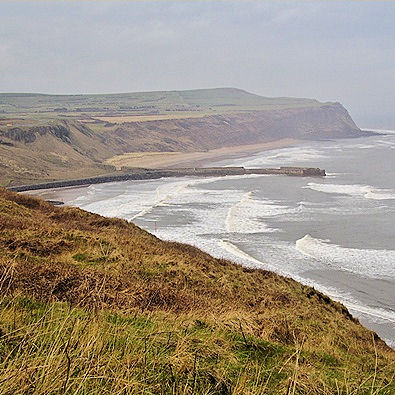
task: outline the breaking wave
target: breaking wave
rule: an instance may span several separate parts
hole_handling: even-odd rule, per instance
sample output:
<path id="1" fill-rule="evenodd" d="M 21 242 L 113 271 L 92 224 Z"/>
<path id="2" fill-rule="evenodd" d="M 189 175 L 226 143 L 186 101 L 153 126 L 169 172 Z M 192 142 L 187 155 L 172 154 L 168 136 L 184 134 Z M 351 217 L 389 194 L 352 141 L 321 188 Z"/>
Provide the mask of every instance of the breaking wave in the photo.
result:
<path id="1" fill-rule="evenodd" d="M 266 262 L 261 261 L 255 258 L 249 254 L 243 251 L 234 244 L 227 240 L 219 240 L 219 246 L 232 255 L 240 259 L 240 263 L 247 264 L 245 263 L 250 262 L 253 264 L 250 266 L 261 268 L 275 272 L 283 275 L 287 275 L 276 267 Z"/>
<path id="2" fill-rule="evenodd" d="M 323 240 L 314 238 L 307 234 L 302 238 L 296 241 L 296 249 L 303 254 L 312 258 L 328 266 L 352 272 L 363 276 L 378 277 L 395 276 L 395 267 L 392 266 L 395 261 L 395 250 L 383 250 L 363 249 L 347 248 L 334 244 L 330 244 L 328 240 Z"/>
<path id="3" fill-rule="evenodd" d="M 239 202 L 232 206 L 228 211 L 225 221 L 225 228 L 228 233 L 243 233 L 247 234 L 256 233 L 277 232 L 280 229 L 270 228 L 260 219 L 267 217 L 271 217 L 288 213 L 294 210 L 288 206 L 278 205 L 273 201 L 267 200 L 258 200 L 253 198 L 253 192 L 251 191 L 242 196 Z"/>
<path id="4" fill-rule="evenodd" d="M 320 192 L 331 194 L 342 194 L 351 196 L 356 197 L 362 197 L 367 199 L 380 200 L 390 200 L 395 199 L 395 191 L 391 189 L 382 189 L 367 185 L 361 185 L 357 184 L 353 185 L 341 184 L 328 184 L 308 183 L 304 188 L 314 190 Z"/>
<path id="5" fill-rule="evenodd" d="M 163 205 L 168 201 L 174 197 L 179 194 L 185 193 L 186 189 L 191 186 L 195 184 L 199 183 L 200 180 L 196 180 L 192 181 L 184 181 L 173 183 L 161 185 L 155 190 L 154 197 L 151 202 L 147 202 L 147 206 L 140 211 L 127 219 L 133 220 L 139 217 L 142 217 L 151 212 L 155 208 L 159 206 Z"/>
<path id="6" fill-rule="evenodd" d="M 321 159 L 326 157 L 322 151 L 311 147 L 294 147 L 290 148 L 283 148 L 262 153 L 257 157 L 253 159 L 249 160 L 243 160 L 243 165 L 247 167 L 264 166 L 277 166 L 279 165 L 284 166 L 289 164 L 314 162 L 318 159 Z"/>
<path id="7" fill-rule="evenodd" d="M 370 317 L 369 319 L 376 322 L 386 322 L 395 323 L 395 311 L 365 305 L 356 300 L 350 295 L 328 286 L 324 286 L 314 281 L 309 280 L 294 274 L 291 276 L 296 280 L 306 285 L 312 286 L 325 293 L 335 300 L 336 300 L 342 303 L 353 312 L 357 313 L 357 315 L 365 315 Z M 289 273 L 283 271 L 279 267 L 255 258 L 241 249 L 231 242 L 227 240 L 220 240 L 218 245 L 228 253 L 234 256 L 238 262 L 246 265 L 250 264 L 252 267 L 265 269 L 273 271 L 281 275 L 289 276 Z M 392 339 L 385 339 L 392 345 L 394 345 Z M 307 235 L 303 239 L 312 238 Z"/>

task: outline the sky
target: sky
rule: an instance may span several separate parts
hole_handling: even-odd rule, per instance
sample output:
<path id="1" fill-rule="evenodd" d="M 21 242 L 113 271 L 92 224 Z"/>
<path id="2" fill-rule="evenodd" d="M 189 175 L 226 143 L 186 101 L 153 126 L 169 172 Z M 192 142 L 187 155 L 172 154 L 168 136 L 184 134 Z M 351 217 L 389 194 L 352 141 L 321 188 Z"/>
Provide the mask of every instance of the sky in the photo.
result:
<path id="1" fill-rule="evenodd" d="M 395 128 L 395 1 L 281 0 L 185 0 L 171 1 L 83 0 L 13 1 L 0 0 L 0 92 L 83 93 L 98 93 L 188 89 L 218 87 L 236 87 L 265 96 L 286 96 L 315 98 L 324 101 L 339 101 L 347 108 L 360 127 Z"/>

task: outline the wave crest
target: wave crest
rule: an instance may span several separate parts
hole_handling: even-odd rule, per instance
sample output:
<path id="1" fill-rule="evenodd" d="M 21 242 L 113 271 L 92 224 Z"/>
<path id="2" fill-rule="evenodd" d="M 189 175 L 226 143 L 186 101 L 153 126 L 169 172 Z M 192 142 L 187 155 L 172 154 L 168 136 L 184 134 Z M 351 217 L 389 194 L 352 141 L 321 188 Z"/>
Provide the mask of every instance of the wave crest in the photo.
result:
<path id="1" fill-rule="evenodd" d="M 304 188 L 314 190 L 320 192 L 331 194 L 342 194 L 355 197 L 362 197 L 367 199 L 382 200 L 390 200 L 395 199 L 395 191 L 390 189 L 384 189 L 376 188 L 372 186 L 368 185 L 362 185 L 356 184 L 352 185 L 346 184 L 328 184 L 308 183 Z"/>
<path id="2" fill-rule="evenodd" d="M 364 276 L 379 277 L 395 277 L 395 269 L 392 263 L 395 262 L 395 250 L 379 250 L 365 249 L 347 248 L 334 244 L 330 244 L 329 240 L 315 239 L 308 234 L 296 241 L 296 249 L 303 254 L 329 266 L 348 271 Z"/>

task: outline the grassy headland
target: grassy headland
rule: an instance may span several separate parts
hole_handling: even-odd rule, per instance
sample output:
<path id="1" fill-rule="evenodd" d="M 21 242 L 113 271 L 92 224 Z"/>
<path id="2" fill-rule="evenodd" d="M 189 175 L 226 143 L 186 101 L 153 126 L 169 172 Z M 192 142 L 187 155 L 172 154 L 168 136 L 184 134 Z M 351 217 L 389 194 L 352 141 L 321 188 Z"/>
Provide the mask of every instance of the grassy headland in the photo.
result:
<path id="1" fill-rule="evenodd" d="M 103 95 L 53 95 L 31 94 L 0 94 L 0 185 L 6 186 L 56 180 L 88 177 L 107 174 L 117 170 L 112 164 L 127 154 L 129 158 L 141 153 L 168 153 L 177 153 L 183 158 L 188 154 L 191 159 L 209 151 L 262 144 L 285 139 L 293 140 L 356 137 L 366 134 L 360 131 L 344 108 L 338 103 L 323 103 L 310 99 L 286 98 L 268 98 L 252 94 L 239 89 L 225 88 L 188 91 L 147 92 Z M 130 160 L 126 165 L 135 166 L 136 161 Z"/>
<path id="2" fill-rule="evenodd" d="M 0 265 L 1 269 L 0 332 L 0 394 L 116 393 L 252 394 L 390 394 L 395 392 L 395 352 L 388 347 L 373 333 L 354 320 L 345 307 L 311 288 L 267 271 L 246 268 L 225 260 L 217 259 L 191 246 L 160 240 L 132 224 L 120 219 L 109 219 L 74 208 L 54 207 L 44 201 L 0 189 Z"/>

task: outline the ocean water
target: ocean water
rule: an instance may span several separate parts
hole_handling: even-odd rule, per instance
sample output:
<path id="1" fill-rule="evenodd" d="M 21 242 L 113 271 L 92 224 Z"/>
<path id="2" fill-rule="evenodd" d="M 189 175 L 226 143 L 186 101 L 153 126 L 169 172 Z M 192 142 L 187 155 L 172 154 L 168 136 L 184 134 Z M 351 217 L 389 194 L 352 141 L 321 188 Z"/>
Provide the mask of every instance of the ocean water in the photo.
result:
<path id="1" fill-rule="evenodd" d="M 71 193 L 63 195 L 65 202 L 102 215 L 120 217 L 132 221 L 163 239 L 174 240 L 195 245 L 217 257 L 224 257 L 245 265 L 272 270 L 312 286 L 341 302 L 366 326 L 375 331 L 391 345 L 395 347 L 395 132 L 384 135 L 355 139 L 309 142 L 294 147 L 268 151 L 248 157 L 218 162 L 214 165 L 255 167 L 300 166 L 318 167 L 326 169 L 328 176 L 324 178 L 306 178 L 265 175 L 237 176 L 202 178 L 173 178 L 103 184 L 76 189 Z"/>

